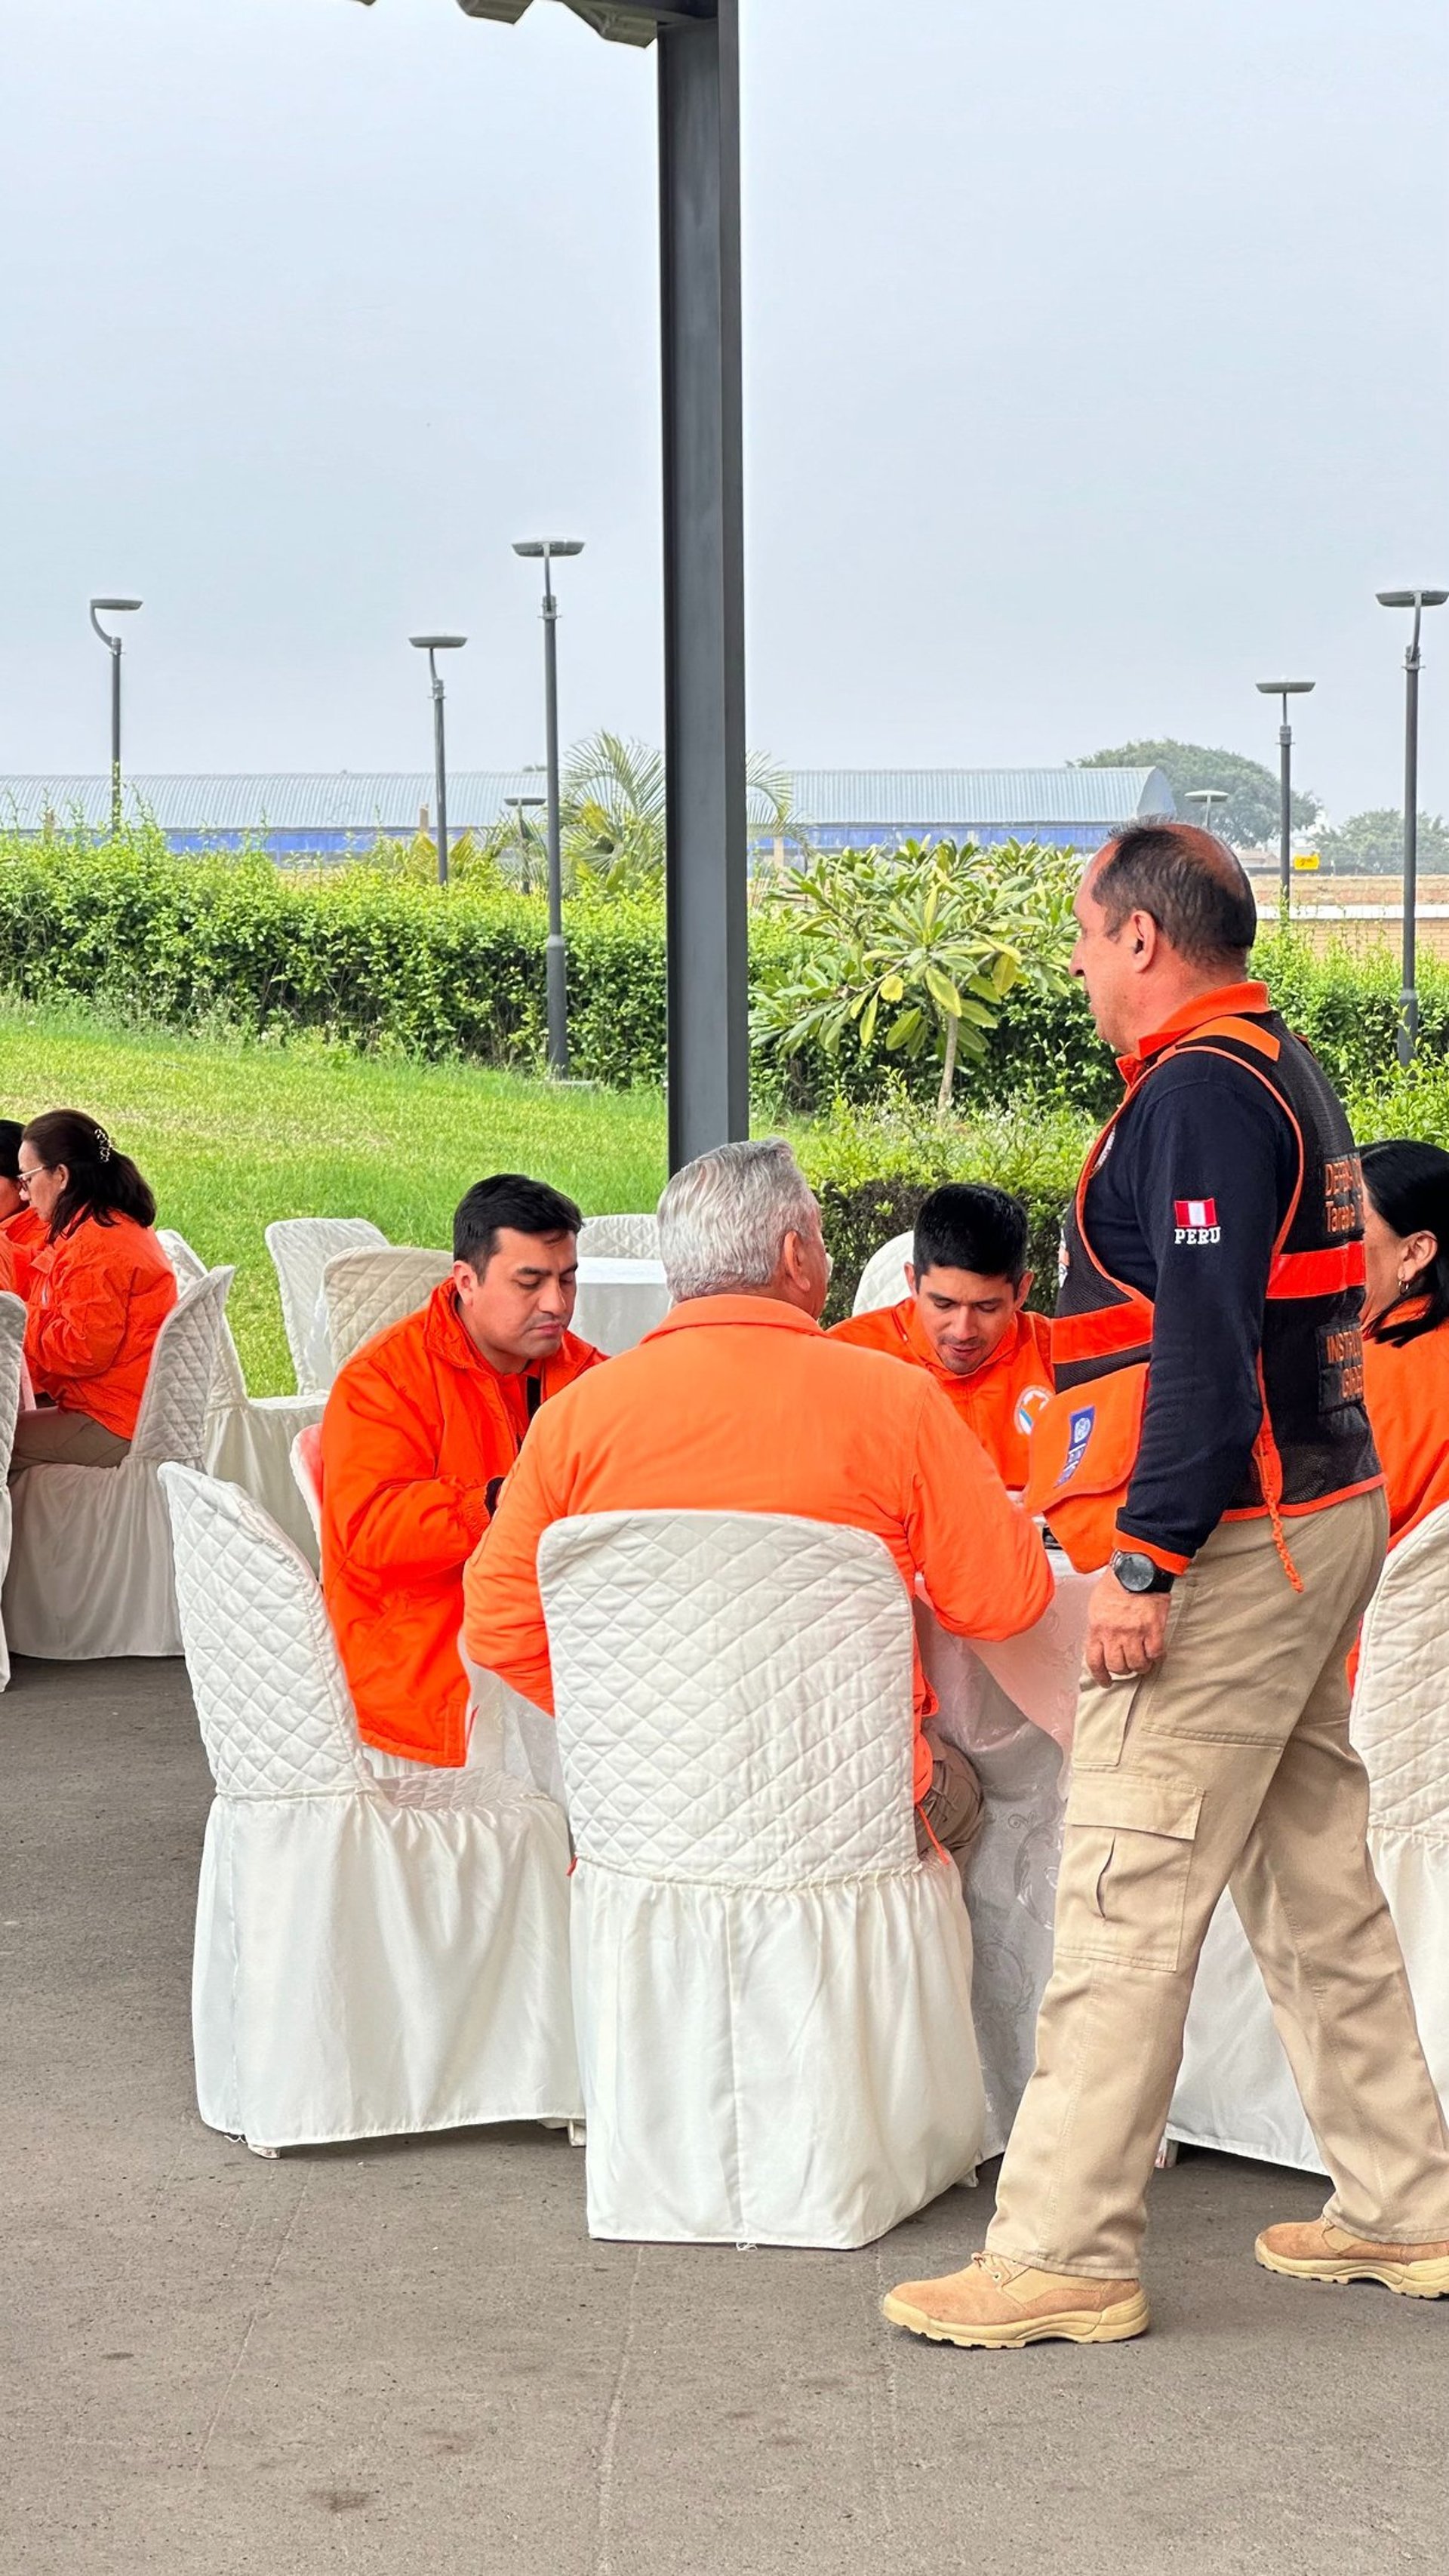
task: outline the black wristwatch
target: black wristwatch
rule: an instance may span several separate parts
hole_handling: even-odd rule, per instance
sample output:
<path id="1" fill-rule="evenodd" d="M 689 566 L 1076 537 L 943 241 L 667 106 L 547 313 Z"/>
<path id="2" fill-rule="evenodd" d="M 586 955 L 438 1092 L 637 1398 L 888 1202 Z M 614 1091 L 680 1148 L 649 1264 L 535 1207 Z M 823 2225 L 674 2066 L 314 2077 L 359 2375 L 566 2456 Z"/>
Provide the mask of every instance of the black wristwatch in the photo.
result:
<path id="1" fill-rule="evenodd" d="M 1138 1595 L 1170 1593 L 1176 1578 L 1173 1573 L 1160 1567 L 1145 1553 L 1119 1550 L 1113 1553 L 1109 1569 L 1125 1591 Z"/>

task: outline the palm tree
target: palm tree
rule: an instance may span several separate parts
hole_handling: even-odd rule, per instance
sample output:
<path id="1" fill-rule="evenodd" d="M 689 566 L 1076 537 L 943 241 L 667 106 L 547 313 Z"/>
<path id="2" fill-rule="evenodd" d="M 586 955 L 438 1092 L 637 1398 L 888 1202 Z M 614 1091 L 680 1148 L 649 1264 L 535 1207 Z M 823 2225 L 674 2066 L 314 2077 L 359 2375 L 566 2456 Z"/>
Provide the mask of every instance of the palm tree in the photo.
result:
<path id="1" fill-rule="evenodd" d="M 649 746 L 604 730 L 573 748 L 562 782 L 561 819 L 565 861 L 573 882 L 588 878 L 611 892 L 648 884 L 663 874 L 666 837 L 666 787 L 663 755 Z M 747 759 L 747 817 L 750 833 L 780 838 L 796 832 L 790 775 L 759 753 Z"/>

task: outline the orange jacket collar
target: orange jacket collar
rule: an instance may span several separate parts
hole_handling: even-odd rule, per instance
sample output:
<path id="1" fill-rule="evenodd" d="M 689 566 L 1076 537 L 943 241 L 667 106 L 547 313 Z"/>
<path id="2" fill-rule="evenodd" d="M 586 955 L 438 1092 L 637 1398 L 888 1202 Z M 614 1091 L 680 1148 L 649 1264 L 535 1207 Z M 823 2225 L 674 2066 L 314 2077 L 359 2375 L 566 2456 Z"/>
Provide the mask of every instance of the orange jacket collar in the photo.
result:
<path id="1" fill-rule="evenodd" d="M 674 1306 L 664 1320 L 646 1339 L 652 1340 L 670 1332 L 711 1325 L 749 1325 L 820 1335 L 822 1327 L 801 1310 L 780 1300 L 747 1294 L 721 1294 L 684 1301 Z"/>
<path id="2" fill-rule="evenodd" d="M 1139 1079 L 1151 1058 L 1170 1044 L 1213 1020 L 1236 1015 L 1261 1015 L 1272 1008 L 1268 988 L 1260 982 L 1251 981 L 1219 988 L 1194 997 L 1168 1018 L 1161 1028 L 1139 1039 L 1135 1052 L 1117 1059 L 1119 1071 L 1129 1086 Z"/>

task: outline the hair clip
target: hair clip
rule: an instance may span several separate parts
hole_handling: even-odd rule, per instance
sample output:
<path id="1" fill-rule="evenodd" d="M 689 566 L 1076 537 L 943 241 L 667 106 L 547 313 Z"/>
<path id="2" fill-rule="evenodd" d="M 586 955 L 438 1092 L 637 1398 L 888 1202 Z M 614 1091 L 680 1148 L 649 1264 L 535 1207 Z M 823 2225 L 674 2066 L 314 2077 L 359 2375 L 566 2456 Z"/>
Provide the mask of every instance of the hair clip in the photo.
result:
<path id="1" fill-rule="evenodd" d="M 112 1150 L 111 1142 L 105 1130 L 97 1125 L 93 1130 L 100 1161 L 105 1164 L 110 1158 Z"/>

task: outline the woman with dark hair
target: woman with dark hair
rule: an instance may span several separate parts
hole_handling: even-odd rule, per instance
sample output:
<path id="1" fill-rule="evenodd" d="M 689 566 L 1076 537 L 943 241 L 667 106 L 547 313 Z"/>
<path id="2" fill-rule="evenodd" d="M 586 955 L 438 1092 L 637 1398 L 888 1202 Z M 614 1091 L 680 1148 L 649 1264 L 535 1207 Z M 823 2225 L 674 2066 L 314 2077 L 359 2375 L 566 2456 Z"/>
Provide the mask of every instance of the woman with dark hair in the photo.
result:
<path id="1" fill-rule="evenodd" d="M 1388 1140 L 1364 1150 L 1366 1289 L 1364 1311 L 1365 1399 L 1385 1475 L 1390 1514 L 1390 1548 L 1449 1497 L 1449 1151 L 1412 1140 Z"/>
<path id="2" fill-rule="evenodd" d="M 45 1229 L 45 1243 L 35 1255 L 24 1350 L 40 1405 L 19 1417 L 11 1473 L 38 1461 L 117 1465 L 129 1449 L 158 1331 L 177 1299 L 176 1277 L 154 1232 L 155 1198 L 133 1162 L 114 1147 L 104 1128 L 83 1112 L 56 1109 L 31 1121 L 21 1132 L 17 1187 Z"/>
<path id="3" fill-rule="evenodd" d="M 20 1296 L 27 1296 L 31 1280 L 34 1253 L 46 1242 L 49 1230 L 18 1189 L 18 1150 L 24 1130 L 21 1121 L 0 1118 L 0 1244 L 7 1246 L 12 1257 L 14 1289 Z"/>

